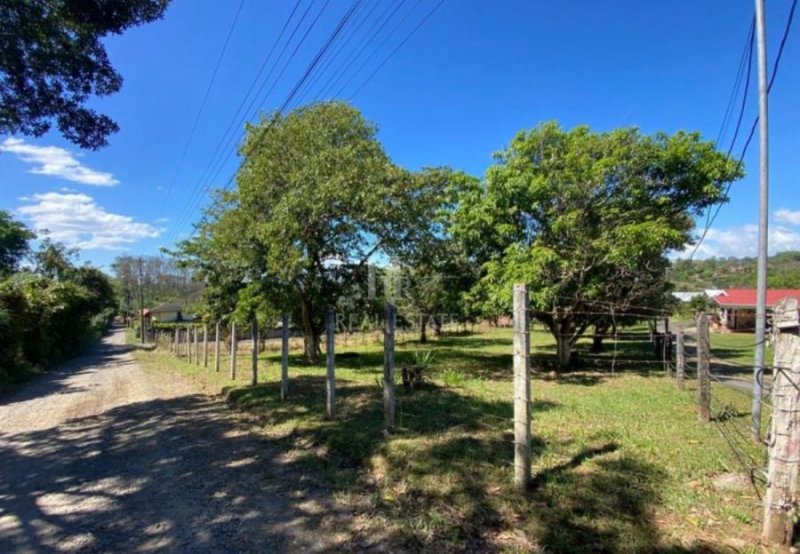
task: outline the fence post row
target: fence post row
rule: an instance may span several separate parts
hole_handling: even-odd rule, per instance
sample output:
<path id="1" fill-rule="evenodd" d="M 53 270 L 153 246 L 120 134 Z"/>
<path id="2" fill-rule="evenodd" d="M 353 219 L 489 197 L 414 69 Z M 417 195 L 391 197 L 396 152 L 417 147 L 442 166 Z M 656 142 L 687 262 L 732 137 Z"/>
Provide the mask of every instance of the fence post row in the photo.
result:
<path id="1" fill-rule="evenodd" d="M 682 327 L 679 327 L 676 331 L 676 383 L 679 390 L 684 390 L 685 386 L 685 342 L 684 331 Z"/>
<path id="2" fill-rule="evenodd" d="M 772 417 L 769 435 L 771 439 L 768 450 L 767 487 L 764 499 L 764 518 L 762 530 L 763 537 L 771 543 L 787 547 L 792 546 L 798 476 L 800 468 L 800 340 L 798 324 L 800 317 L 796 299 L 788 298 L 775 305 L 773 319 L 777 332 L 774 354 L 774 376 L 772 386 Z"/>
<path id="3" fill-rule="evenodd" d="M 395 306 L 388 302 L 385 306 L 384 352 L 383 400 L 384 410 L 384 429 L 389 430 L 393 429 L 395 425 L 395 400 L 394 377 L 395 349 L 395 323 L 396 319 Z"/>
<path id="4" fill-rule="evenodd" d="M 527 286 L 522 284 L 516 284 L 513 290 L 513 361 L 514 383 L 514 441 L 515 445 L 514 468 L 514 487 L 519 491 L 525 491 L 531 478 L 531 433 L 530 342 L 529 299 Z"/>
<path id="5" fill-rule="evenodd" d="M 235 321 L 231 321 L 231 339 L 230 344 L 231 344 L 230 367 L 230 378 L 235 381 L 236 378 L 236 362 L 237 346 L 236 329 L 236 325 Z"/>
<path id="6" fill-rule="evenodd" d="M 251 326 L 252 352 L 251 364 L 252 372 L 251 384 L 256 386 L 258 379 L 258 324 L 256 319 L 253 315 Z"/>
<path id="7" fill-rule="evenodd" d="M 698 337 L 697 340 L 697 361 L 698 383 L 698 401 L 699 405 L 698 418 L 700 423 L 709 423 L 711 419 L 711 410 L 710 406 L 711 400 L 709 366 L 710 349 L 709 342 L 709 325 L 707 315 L 703 312 L 698 312 L 696 321 Z"/>
<path id="8" fill-rule="evenodd" d="M 288 396 L 288 365 L 289 343 L 289 319 L 287 314 L 283 314 L 281 321 L 281 385 L 280 390 L 281 400 L 285 400 Z"/>
<path id="9" fill-rule="evenodd" d="M 218 372 L 220 371 L 220 323 L 218 320 L 215 325 L 215 371 Z"/>
<path id="10" fill-rule="evenodd" d="M 335 418 L 336 413 L 335 368 L 335 313 L 333 308 L 329 308 L 327 314 L 326 336 L 327 342 L 327 362 L 326 385 L 326 409 L 327 417 L 331 419 Z"/>

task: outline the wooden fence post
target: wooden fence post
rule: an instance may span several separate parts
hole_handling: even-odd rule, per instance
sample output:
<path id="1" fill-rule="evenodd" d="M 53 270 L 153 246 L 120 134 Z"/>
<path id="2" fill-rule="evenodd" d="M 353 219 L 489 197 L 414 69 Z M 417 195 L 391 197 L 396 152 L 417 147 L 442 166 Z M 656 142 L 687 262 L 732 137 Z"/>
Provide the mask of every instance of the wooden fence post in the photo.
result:
<path id="1" fill-rule="evenodd" d="M 208 366 L 208 327 L 207 323 L 204 323 L 203 328 L 203 366 L 207 368 Z"/>
<path id="2" fill-rule="evenodd" d="M 176 355 L 177 356 L 179 356 L 179 350 L 178 352 L 179 344 L 179 329 L 177 326 L 174 331 L 174 335 L 172 353 Z"/>
<path id="3" fill-rule="evenodd" d="M 676 383 L 679 390 L 684 390 L 685 386 L 685 359 L 684 332 L 682 327 L 679 327 L 676 331 Z"/>
<path id="4" fill-rule="evenodd" d="M 251 383 L 254 387 L 257 383 L 258 379 L 258 324 L 254 315 L 251 324 L 252 355 L 251 362 L 251 366 L 252 374 Z"/>
<path id="5" fill-rule="evenodd" d="M 791 547 L 793 542 L 793 532 L 796 509 L 798 475 L 800 468 L 800 338 L 798 334 L 800 319 L 797 299 L 789 298 L 779 302 L 774 308 L 773 322 L 778 331 L 775 342 L 774 359 L 775 367 L 771 393 L 773 411 L 769 433 L 771 440 L 768 450 L 767 487 L 764 499 L 764 517 L 762 531 L 763 538 L 776 545 Z"/>
<path id="6" fill-rule="evenodd" d="M 215 371 L 218 372 L 220 371 L 220 323 L 218 320 L 215 325 Z"/>
<path id="7" fill-rule="evenodd" d="M 698 416 L 700 423 L 709 423 L 711 419 L 711 399 L 709 365 L 710 350 L 709 339 L 709 325 L 707 316 L 703 311 L 697 314 L 697 361 L 698 383 L 698 395 L 699 409 Z"/>
<path id="8" fill-rule="evenodd" d="M 395 350 L 395 306 L 388 302 L 385 306 L 384 352 L 384 373 L 383 396 L 384 418 L 384 429 L 388 431 L 394 428 L 395 424 L 395 399 L 394 376 Z"/>
<path id="9" fill-rule="evenodd" d="M 336 412 L 335 370 L 335 313 L 333 308 L 329 308 L 327 314 L 326 336 L 327 348 L 327 362 L 326 385 L 326 411 L 327 417 L 331 419 L 335 418 Z"/>
<path id="10" fill-rule="evenodd" d="M 531 478 L 531 420 L 530 355 L 529 301 L 527 284 L 516 284 L 513 290 L 513 361 L 514 383 L 514 433 L 515 437 L 514 476 L 514 486 L 519 491 L 526 491 Z"/>
<path id="11" fill-rule="evenodd" d="M 283 314 L 281 321 L 281 384 L 280 388 L 281 400 L 285 400 L 288 396 L 288 366 L 289 344 L 289 318 L 287 314 Z"/>
<path id="12" fill-rule="evenodd" d="M 230 369 L 230 378 L 234 381 L 236 378 L 236 362 L 237 346 L 236 329 L 236 325 L 235 321 L 231 321 L 231 346 Z"/>

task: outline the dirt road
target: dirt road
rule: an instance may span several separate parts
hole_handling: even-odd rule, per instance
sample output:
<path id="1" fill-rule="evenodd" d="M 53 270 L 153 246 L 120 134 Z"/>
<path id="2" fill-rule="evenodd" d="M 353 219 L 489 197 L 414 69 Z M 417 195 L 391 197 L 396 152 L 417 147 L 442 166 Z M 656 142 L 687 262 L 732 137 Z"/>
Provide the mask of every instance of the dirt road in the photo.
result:
<path id="1" fill-rule="evenodd" d="M 292 474 L 262 442 L 243 430 L 217 401 L 197 392 L 196 386 L 175 375 L 146 371 L 138 367 L 124 343 L 121 330 L 108 335 L 94 352 L 32 382 L 12 394 L 0 396 L 0 552 L 286 552 L 331 550 L 331 533 L 321 532 L 340 517 L 324 493 L 301 485 L 303 476 Z"/>

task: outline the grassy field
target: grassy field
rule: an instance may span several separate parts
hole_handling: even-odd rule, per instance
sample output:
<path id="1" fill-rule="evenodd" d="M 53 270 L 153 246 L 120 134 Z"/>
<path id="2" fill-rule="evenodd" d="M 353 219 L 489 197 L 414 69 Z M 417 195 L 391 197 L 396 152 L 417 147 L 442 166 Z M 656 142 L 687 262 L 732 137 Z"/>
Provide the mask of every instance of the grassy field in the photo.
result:
<path id="1" fill-rule="evenodd" d="M 279 354 L 271 350 L 260 357 L 259 385 L 249 387 L 249 358 L 242 350 L 238 382 L 227 378 L 227 358 L 220 374 L 179 361 L 166 351 L 136 352 L 143 364 L 162 371 L 178 368 L 227 395 L 228 402 L 247 413 L 254 430 L 285 453 L 283 458 L 308 476 L 308 487 L 330 487 L 339 504 L 354 514 L 354 530 L 340 530 L 344 540 L 356 530 L 378 537 L 395 550 L 419 551 L 522 552 L 762 552 L 757 543 L 761 513 L 758 486 L 719 491 L 712 485 L 718 475 L 743 472 L 741 459 L 763 462 L 764 450 L 746 440 L 735 442 L 738 457 L 729 443 L 731 434 L 747 428 L 749 400 L 745 394 L 718 385 L 712 389 L 717 422 L 704 426 L 697 424 L 694 381 L 682 392 L 664 375 L 662 363 L 654 358 L 646 341 L 624 341 L 595 356 L 588 354 L 588 340 L 579 345 L 578 370 L 554 378 L 551 372 L 555 346 L 550 336 L 537 330 L 533 335 L 533 395 L 534 479 L 528 495 L 512 491 L 511 331 L 487 329 L 480 333 L 446 336 L 421 346 L 408 337 L 397 346 L 398 367 L 411 362 L 416 351 L 430 350 L 435 358 L 425 387 L 411 392 L 398 385 L 397 409 L 398 429 L 388 437 L 382 431 L 382 346 L 378 344 L 337 344 L 338 417 L 333 421 L 324 419 L 324 367 L 305 364 L 298 354 L 291 357 L 290 400 L 281 401 L 278 394 Z M 732 335 L 712 343 L 746 358 L 746 341 L 730 343 Z"/>

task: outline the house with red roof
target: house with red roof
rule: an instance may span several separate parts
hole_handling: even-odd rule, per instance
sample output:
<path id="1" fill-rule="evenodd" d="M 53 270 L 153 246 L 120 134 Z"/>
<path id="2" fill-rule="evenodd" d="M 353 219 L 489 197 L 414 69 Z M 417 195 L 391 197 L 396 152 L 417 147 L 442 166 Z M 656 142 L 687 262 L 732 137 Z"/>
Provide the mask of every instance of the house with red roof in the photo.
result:
<path id="1" fill-rule="evenodd" d="M 756 295 L 756 289 L 724 289 L 721 293 L 713 297 L 712 301 L 716 303 L 720 310 L 720 323 L 722 328 L 731 331 L 753 331 L 755 327 Z M 800 298 L 800 289 L 767 289 L 767 316 L 769 320 L 772 309 L 780 300 L 790 297 Z"/>

